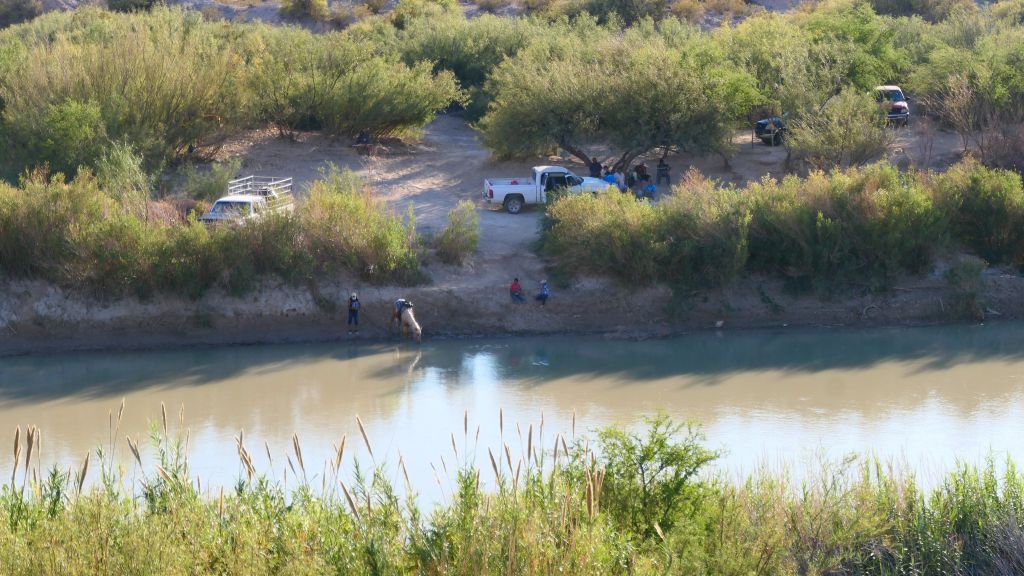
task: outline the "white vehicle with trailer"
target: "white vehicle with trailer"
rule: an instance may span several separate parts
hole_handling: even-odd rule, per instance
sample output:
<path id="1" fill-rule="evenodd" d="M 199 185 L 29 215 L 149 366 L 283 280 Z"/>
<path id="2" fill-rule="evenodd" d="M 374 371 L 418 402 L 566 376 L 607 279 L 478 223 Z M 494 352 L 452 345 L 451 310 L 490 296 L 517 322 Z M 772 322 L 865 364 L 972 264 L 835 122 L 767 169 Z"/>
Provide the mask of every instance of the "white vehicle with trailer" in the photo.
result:
<path id="1" fill-rule="evenodd" d="M 240 224 L 265 217 L 268 213 L 291 212 L 294 208 L 294 198 L 292 194 L 292 178 L 285 178 L 261 176 L 248 176 L 230 181 L 227 195 L 217 200 L 206 214 L 200 217 L 200 221 L 210 224 Z"/>
<path id="2" fill-rule="evenodd" d="M 598 178 L 577 176 L 568 169 L 558 166 L 535 166 L 531 176 L 522 178 L 489 178 L 484 180 L 483 196 L 486 203 L 501 204 L 509 214 L 518 214 L 524 206 L 530 204 L 546 204 L 548 193 L 560 189 L 564 189 L 571 193 L 600 193 L 615 188 L 612 184 Z"/>

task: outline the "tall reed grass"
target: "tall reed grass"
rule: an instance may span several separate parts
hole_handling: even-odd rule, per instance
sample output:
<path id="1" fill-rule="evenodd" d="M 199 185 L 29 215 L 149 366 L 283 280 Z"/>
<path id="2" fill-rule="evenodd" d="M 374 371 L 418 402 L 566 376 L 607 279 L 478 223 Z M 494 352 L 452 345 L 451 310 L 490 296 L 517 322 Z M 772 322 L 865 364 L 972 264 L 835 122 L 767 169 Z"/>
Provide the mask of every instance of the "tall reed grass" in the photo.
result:
<path id="1" fill-rule="evenodd" d="M 449 448 L 440 446 L 437 481 L 446 497 L 430 509 L 421 507 L 403 457 L 390 464 L 374 458 L 369 434 L 356 418 L 372 465 L 368 468 L 349 452 L 344 435 L 322 466 L 305 459 L 298 434 L 285 454 L 265 453 L 270 467 L 284 470 L 283 476 L 262 473 L 243 430 L 235 438 L 241 476 L 233 487 L 212 486 L 189 473 L 189 434 L 181 410 L 175 423 L 163 407 L 146 440 L 120 436 L 124 404 L 110 415 L 109 441 L 68 469 L 44 467 L 39 428 L 15 429 L 11 479 L 0 486 L 0 562 L 6 574 L 325 574 L 547 575 L 551 574 L 864 575 L 916 574 L 1015 575 L 1024 567 L 1024 478 L 1009 461 L 1000 473 L 994 461 L 956 466 L 934 489 L 921 489 L 913 474 L 866 457 L 825 463 L 796 483 L 783 472 L 761 471 L 739 481 L 727 480 L 729 472 L 708 467 L 717 455 L 703 447 L 699 431 L 656 416 L 641 430 L 604 429 L 592 437 L 544 431 L 544 421 L 507 430 L 499 413 L 500 444 L 495 450 L 479 446 L 479 429 L 467 413 Z M 133 462 L 124 467 L 119 453 Z"/>

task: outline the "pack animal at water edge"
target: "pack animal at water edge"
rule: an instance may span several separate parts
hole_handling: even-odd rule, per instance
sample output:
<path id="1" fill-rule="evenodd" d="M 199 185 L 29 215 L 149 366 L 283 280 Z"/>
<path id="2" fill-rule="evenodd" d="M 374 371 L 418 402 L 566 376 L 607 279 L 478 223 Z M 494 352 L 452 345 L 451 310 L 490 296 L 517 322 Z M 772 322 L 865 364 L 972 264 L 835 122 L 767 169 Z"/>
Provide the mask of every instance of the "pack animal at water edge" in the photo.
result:
<path id="1" fill-rule="evenodd" d="M 395 302 L 389 327 L 396 322 L 398 323 L 401 335 L 408 335 L 414 338 L 418 344 L 422 342 L 422 329 L 415 319 L 413 302 L 401 298 L 395 301 Z"/>

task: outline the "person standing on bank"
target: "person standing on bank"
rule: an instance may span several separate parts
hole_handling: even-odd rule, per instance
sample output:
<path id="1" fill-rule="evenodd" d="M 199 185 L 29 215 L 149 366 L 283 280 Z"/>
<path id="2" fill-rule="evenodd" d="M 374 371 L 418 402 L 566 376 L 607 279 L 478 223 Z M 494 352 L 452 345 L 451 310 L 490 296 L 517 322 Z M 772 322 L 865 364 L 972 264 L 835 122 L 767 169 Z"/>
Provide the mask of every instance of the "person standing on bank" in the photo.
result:
<path id="1" fill-rule="evenodd" d="M 348 302 L 348 318 L 347 322 L 348 328 L 348 333 L 350 335 L 354 333 L 358 334 L 359 330 L 358 326 L 359 324 L 358 315 L 359 317 L 360 302 L 356 292 L 352 292 Z"/>
<path id="2" fill-rule="evenodd" d="M 670 184 L 670 166 L 665 162 L 664 158 L 661 158 L 656 168 L 656 184 L 661 185 L 663 178 L 666 184 Z"/>

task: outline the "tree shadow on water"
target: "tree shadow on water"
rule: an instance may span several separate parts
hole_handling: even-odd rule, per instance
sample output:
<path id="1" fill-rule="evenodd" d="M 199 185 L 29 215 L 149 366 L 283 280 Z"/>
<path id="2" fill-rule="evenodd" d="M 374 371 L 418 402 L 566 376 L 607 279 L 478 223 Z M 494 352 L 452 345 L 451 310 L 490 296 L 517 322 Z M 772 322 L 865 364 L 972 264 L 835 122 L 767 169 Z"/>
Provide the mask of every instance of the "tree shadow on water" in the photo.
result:
<path id="1" fill-rule="evenodd" d="M 853 330 L 802 330 L 699 333 L 671 338 L 633 341 L 567 335 L 551 337 L 429 341 L 421 346 L 407 343 L 356 344 L 347 342 L 329 344 L 222 347 L 165 351 L 84 353 L 0 359 L 0 403 L 8 404 L 74 397 L 94 398 L 113 397 L 148 388 L 200 386 L 249 375 L 270 378 L 279 373 L 282 386 L 301 376 L 297 369 L 319 361 L 325 363 L 317 374 L 328 381 L 379 387 L 381 395 L 398 394 L 409 384 L 431 373 L 447 387 L 456 388 L 491 380 L 510 382 L 526 390 L 560 378 L 610 377 L 623 387 L 633 382 L 686 376 L 688 386 L 713 386 L 733 373 L 766 371 L 815 372 L 836 369 L 866 369 L 884 362 L 913 362 L 913 371 L 943 370 L 960 363 L 1024 359 L 1024 324 L 1005 323 L 980 326 L 955 326 Z"/>

